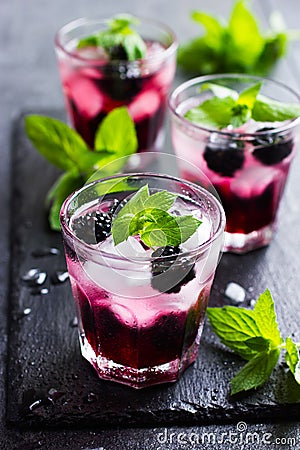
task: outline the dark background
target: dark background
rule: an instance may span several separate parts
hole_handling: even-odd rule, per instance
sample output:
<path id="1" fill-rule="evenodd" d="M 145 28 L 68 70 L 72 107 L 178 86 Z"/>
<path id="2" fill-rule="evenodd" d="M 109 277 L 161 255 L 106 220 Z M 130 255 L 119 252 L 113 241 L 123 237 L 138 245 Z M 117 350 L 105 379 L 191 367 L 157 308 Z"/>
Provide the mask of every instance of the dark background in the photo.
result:
<path id="1" fill-rule="evenodd" d="M 1 0 L 0 11 L 0 150 L 1 157 L 0 170 L 0 328 L 0 406 L 1 410 L 0 449 L 52 449 L 61 450 L 67 448 L 74 450 L 81 449 L 146 449 L 207 448 L 200 445 L 180 444 L 180 433 L 214 433 L 220 440 L 222 433 L 236 432 L 236 424 L 168 428 L 168 442 L 158 441 L 159 433 L 165 433 L 165 428 L 126 429 L 120 428 L 84 430 L 36 431 L 20 431 L 15 427 L 7 427 L 5 423 L 6 384 L 11 380 L 6 379 L 7 343 L 9 307 L 8 303 L 10 244 L 9 235 L 10 225 L 11 141 L 12 125 L 23 111 L 57 109 L 63 110 L 64 105 L 53 47 L 54 34 L 59 27 L 73 19 L 82 16 L 108 16 L 122 11 L 160 19 L 173 27 L 181 43 L 198 32 L 197 26 L 190 23 L 189 12 L 194 9 L 200 9 L 227 16 L 232 5 L 232 1 L 213 0 L 209 2 L 189 0 L 139 0 L 112 0 L 108 2 L 96 0 L 89 0 L 85 2 L 78 0 Z M 261 440 L 265 433 L 271 433 L 272 445 L 260 443 L 259 448 L 300 448 L 300 436 L 299 425 L 294 422 L 289 423 L 289 416 L 287 412 L 285 422 L 247 424 L 249 431 L 259 433 Z M 261 19 L 261 23 L 265 25 L 271 9 L 278 8 L 282 13 L 288 28 L 299 28 L 300 5 L 298 0 L 260 0 L 252 3 L 253 9 Z M 286 58 L 279 63 L 271 77 L 277 79 L 300 91 L 300 41 L 291 44 Z M 266 286 L 272 283 L 272 271 L 271 267 L 261 273 L 257 284 Z M 297 175 L 294 170 L 285 195 L 292 193 L 292 183 L 297 183 Z M 283 295 L 289 287 L 283 283 L 279 285 L 273 280 L 274 287 Z M 299 213 L 299 206 L 289 204 L 294 213 Z M 182 80 L 183 76 L 178 73 L 174 86 Z M 288 438 L 295 438 L 296 446 L 288 443 Z M 215 449 L 224 449 L 224 444 L 215 444 Z M 253 445 L 244 443 L 242 448 L 251 449 Z M 275 438 L 283 438 L 280 445 L 275 443 Z M 281 265 L 281 260 L 274 261 L 274 266 Z M 295 289 L 289 295 L 299 296 Z M 293 249 L 293 256 L 299 253 Z M 288 272 L 288 266 L 281 269 Z M 287 311 L 287 316 L 293 311 Z M 173 439 L 170 433 L 175 433 Z"/>

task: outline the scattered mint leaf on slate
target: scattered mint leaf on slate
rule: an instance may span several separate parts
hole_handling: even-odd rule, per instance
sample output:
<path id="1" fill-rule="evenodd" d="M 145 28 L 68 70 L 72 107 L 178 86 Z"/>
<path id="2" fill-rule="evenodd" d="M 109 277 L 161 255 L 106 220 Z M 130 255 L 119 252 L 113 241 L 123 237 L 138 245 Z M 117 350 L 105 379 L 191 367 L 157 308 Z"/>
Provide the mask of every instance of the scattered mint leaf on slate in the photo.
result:
<path id="1" fill-rule="evenodd" d="M 179 245 L 192 236 L 202 222 L 191 216 L 179 216 L 171 215 L 168 211 L 172 206 L 178 195 L 163 190 L 150 195 L 148 185 L 145 185 L 136 192 L 119 211 L 112 224 L 112 234 L 115 246 L 125 240 L 130 236 L 139 235 L 141 240 L 148 246 L 152 248 L 157 247 L 163 247 L 167 245 L 175 246 Z"/>
<path id="2" fill-rule="evenodd" d="M 138 23 L 138 19 L 128 14 L 122 14 L 116 16 L 108 21 L 108 29 L 82 39 L 78 43 L 77 48 L 83 48 L 89 46 L 97 46 L 103 48 L 111 59 L 124 59 L 131 61 L 144 58 L 147 50 L 145 42 L 137 32 L 131 26 Z"/>
<path id="3" fill-rule="evenodd" d="M 79 170 L 78 162 L 76 153 L 84 153 L 88 151 L 85 143 L 81 137 L 74 130 L 64 123 L 56 119 L 50 117 L 37 115 L 27 115 L 25 118 L 25 130 L 28 137 L 37 149 L 50 163 L 63 170 Z"/>
<path id="4" fill-rule="evenodd" d="M 260 337 L 260 331 L 256 323 L 253 312 L 244 308 L 239 308 L 232 306 L 226 306 L 222 308 L 207 308 L 207 313 L 210 324 L 213 330 L 225 345 L 237 353 L 245 359 L 251 359 L 257 352 L 248 346 L 246 342 L 252 338 Z"/>
<path id="5" fill-rule="evenodd" d="M 51 117 L 36 115 L 29 115 L 25 117 L 25 130 L 28 137 L 37 150 L 51 163 L 66 172 L 58 180 L 50 190 L 47 197 L 50 227 L 54 230 L 59 230 L 59 210 L 66 197 L 76 189 L 82 186 L 96 172 L 98 178 L 120 172 L 126 161 L 128 156 L 136 152 L 138 145 L 134 123 L 126 107 L 119 107 L 110 112 L 100 124 L 96 133 L 95 144 L 96 150 L 92 151 L 77 132 L 64 123 Z"/>
<path id="6" fill-rule="evenodd" d="M 262 81 L 251 85 L 238 94 L 238 92 L 220 85 L 212 83 L 205 83 L 202 87 L 201 91 L 210 90 L 214 95 L 197 106 L 187 111 L 184 116 L 187 120 L 208 128 L 223 129 L 230 126 L 234 128 L 238 128 L 247 122 L 251 118 L 256 121 L 265 122 L 283 121 L 294 119 L 300 116 L 300 104 L 289 104 L 276 101 L 259 94 L 262 85 Z"/>
<path id="7" fill-rule="evenodd" d="M 286 337 L 286 354 L 285 356 L 286 362 L 297 383 L 300 384 L 300 360 L 299 351 L 296 344 L 293 341 L 290 337 Z"/>
<path id="8" fill-rule="evenodd" d="M 231 394 L 233 395 L 238 393 L 242 391 L 247 391 L 251 389 L 255 389 L 265 383 L 269 378 L 278 361 L 280 354 L 280 349 L 275 349 L 268 352 L 261 352 L 256 354 L 238 373 L 231 381 Z"/>
<path id="9" fill-rule="evenodd" d="M 65 199 L 75 190 L 79 188 L 84 184 L 84 180 L 77 173 L 71 172 L 64 172 L 56 182 L 48 193 L 47 197 L 47 201 L 49 208 L 49 223 L 52 230 L 56 231 L 60 231 L 60 223 L 59 216 L 61 207 Z"/>
<path id="10" fill-rule="evenodd" d="M 242 0 L 236 0 L 228 20 L 220 19 L 202 11 L 192 11 L 191 16 L 192 20 L 202 27 L 203 33 L 181 45 L 178 52 L 178 65 L 184 70 L 195 75 L 221 73 L 246 73 L 266 76 L 276 63 L 286 52 L 289 40 L 300 38 L 299 33 L 285 30 L 283 26 L 274 26 L 265 33 L 261 32 L 257 19 L 247 6 L 246 2 Z"/>
<path id="11" fill-rule="evenodd" d="M 297 383 L 300 384 L 300 358 L 298 348 L 300 347 L 300 343 L 294 343 L 291 338 L 286 338 L 285 343 L 281 336 L 277 321 L 274 303 L 270 292 L 268 289 L 260 295 L 255 305 L 253 310 L 239 307 L 227 306 L 220 308 L 208 308 L 207 313 L 210 324 L 213 330 L 224 344 L 248 361 L 246 365 L 241 369 L 231 381 L 231 394 L 233 395 L 242 391 L 246 391 L 257 388 L 263 384 L 268 380 L 280 357 L 281 350 L 286 349 L 285 359 Z"/>
<path id="12" fill-rule="evenodd" d="M 270 340 L 274 346 L 279 346 L 283 341 L 278 326 L 277 319 L 275 311 L 275 306 L 270 292 L 267 288 L 258 298 L 255 304 L 253 312 L 256 324 L 259 329 L 261 336 L 265 338 Z"/>
<path id="13" fill-rule="evenodd" d="M 138 142 L 134 123 L 126 107 L 119 107 L 111 111 L 103 120 L 100 124 L 96 132 L 95 141 L 95 152 L 101 156 L 101 160 L 98 163 L 98 168 L 101 168 L 115 160 L 135 153 L 138 147 Z M 125 161 L 126 160 L 120 161 L 121 165 L 120 170 Z M 116 166 L 115 170 L 118 171 Z"/>

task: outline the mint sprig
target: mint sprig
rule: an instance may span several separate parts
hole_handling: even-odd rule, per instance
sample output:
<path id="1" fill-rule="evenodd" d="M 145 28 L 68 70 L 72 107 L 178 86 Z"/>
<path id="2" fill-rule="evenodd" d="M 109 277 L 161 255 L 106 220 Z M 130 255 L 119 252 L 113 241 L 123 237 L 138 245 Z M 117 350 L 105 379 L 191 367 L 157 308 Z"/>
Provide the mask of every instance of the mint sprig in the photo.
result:
<path id="1" fill-rule="evenodd" d="M 50 117 L 38 115 L 26 115 L 25 120 L 25 130 L 28 137 L 36 149 L 53 165 L 64 171 L 49 191 L 46 200 L 46 204 L 49 209 L 49 221 L 51 229 L 60 231 L 59 212 L 65 198 L 76 189 L 81 187 L 97 171 L 97 176 L 107 176 L 119 172 L 126 161 L 126 157 L 136 152 L 138 145 L 134 123 L 125 106 L 115 109 L 107 115 L 99 125 L 95 138 L 95 150 L 91 150 L 76 131 L 63 122 Z"/>
<path id="2" fill-rule="evenodd" d="M 202 91 L 209 90 L 215 95 L 204 101 L 199 105 L 191 109 L 185 113 L 184 117 L 192 122 L 198 124 L 207 128 L 222 129 L 229 127 L 238 128 L 249 121 L 251 119 L 258 122 L 279 122 L 287 120 L 291 120 L 300 116 L 300 104 L 292 104 L 275 101 L 265 96 L 259 94 L 260 90 L 262 86 L 262 82 L 258 82 L 249 86 L 239 93 L 236 91 L 220 85 L 211 83 L 205 83 L 202 87 Z"/>
<path id="3" fill-rule="evenodd" d="M 178 52 L 178 65 L 186 71 L 195 75 L 221 73 L 247 73 L 259 75 L 265 75 L 269 73 L 279 59 L 286 53 L 289 41 L 293 39 L 299 39 L 299 33 L 285 30 L 282 17 L 278 11 L 270 17 L 270 23 L 271 29 L 263 33 L 260 29 L 258 20 L 247 6 L 247 2 L 243 0 L 237 0 L 234 5 L 229 18 L 225 22 L 223 17 L 219 18 L 202 11 L 193 11 L 190 16 L 194 22 L 202 28 L 203 33 L 181 45 Z"/>
<path id="4" fill-rule="evenodd" d="M 111 59 L 128 59 L 126 60 L 131 61 L 144 58 L 147 50 L 145 42 L 132 26 L 138 24 L 138 19 L 128 14 L 120 14 L 107 21 L 108 29 L 82 39 L 78 42 L 77 47 L 78 49 L 86 47 L 94 46 L 103 48 Z M 125 53 L 126 57 L 122 58 L 122 49 Z"/>
<path id="5" fill-rule="evenodd" d="M 124 241 L 130 236 L 135 236 L 139 235 L 142 242 L 150 248 L 163 247 L 167 245 L 176 246 L 184 242 L 193 235 L 202 222 L 191 215 L 181 216 L 172 215 L 168 211 L 175 202 L 177 195 L 164 190 L 155 193 L 151 195 L 147 184 L 137 191 L 127 203 L 122 207 L 113 221 L 112 226 L 112 234 L 115 246 Z"/>
<path id="6" fill-rule="evenodd" d="M 296 343 L 289 337 L 284 341 L 282 337 L 278 326 L 274 303 L 270 292 L 268 289 L 260 295 L 255 305 L 253 310 L 238 307 L 228 306 L 220 308 L 208 308 L 207 313 L 210 324 L 213 330 L 218 336 L 222 343 L 248 361 L 246 365 L 239 371 L 231 381 L 231 394 L 233 395 L 242 391 L 246 391 L 257 388 L 266 382 L 277 364 L 282 350 L 286 350 L 285 356 L 287 364 L 297 383 L 300 384 L 300 358 L 298 348 L 300 347 L 300 343 Z"/>

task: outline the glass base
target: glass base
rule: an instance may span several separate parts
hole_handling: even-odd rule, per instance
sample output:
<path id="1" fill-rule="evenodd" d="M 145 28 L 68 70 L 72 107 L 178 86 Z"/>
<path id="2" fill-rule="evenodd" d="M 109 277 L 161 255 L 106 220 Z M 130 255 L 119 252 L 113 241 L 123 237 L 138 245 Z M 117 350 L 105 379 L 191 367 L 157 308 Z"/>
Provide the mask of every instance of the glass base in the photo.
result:
<path id="1" fill-rule="evenodd" d="M 98 375 L 101 379 L 112 381 L 124 384 L 138 389 L 158 384 L 173 382 L 177 381 L 182 372 L 197 359 L 199 345 L 197 339 L 184 354 L 180 361 L 179 358 L 170 362 L 156 366 L 138 369 L 116 363 L 113 361 L 101 356 L 97 357 L 91 346 L 83 333 L 80 337 L 81 353 L 93 366 L 96 370 Z"/>
<path id="2" fill-rule="evenodd" d="M 225 237 L 223 251 L 241 254 L 263 247 L 268 245 L 272 239 L 275 228 L 275 224 L 272 224 L 247 234 L 235 233 L 230 233 L 225 231 Z"/>

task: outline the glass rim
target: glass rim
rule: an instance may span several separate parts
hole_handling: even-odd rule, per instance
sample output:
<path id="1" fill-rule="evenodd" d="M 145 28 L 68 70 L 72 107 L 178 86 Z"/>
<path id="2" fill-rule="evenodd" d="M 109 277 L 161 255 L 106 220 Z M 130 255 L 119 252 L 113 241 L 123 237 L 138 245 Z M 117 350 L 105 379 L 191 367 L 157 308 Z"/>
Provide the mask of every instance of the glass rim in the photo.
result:
<path id="1" fill-rule="evenodd" d="M 291 93 L 298 101 L 300 106 L 300 95 L 293 89 L 281 82 L 270 78 L 247 74 L 231 73 L 220 74 L 206 75 L 192 78 L 182 83 L 176 88 L 173 91 L 168 98 L 168 107 L 172 114 L 182 123 L 190 128 L 196 129 L 210 133 L 214 133 L 228 138 L 229 137 L 237 139 L 245 137 L 246 138 L 252 137 L 254 138 L 262 136 L 267 133 L 264 131 L 245 132 L 233 131 L 226 131 L 202 126 L 185 118 L 181 114 L 177 112 L 176 100 L 179 95 L 191 86 L 214 80 L 227 79 L 246 79 L 265 82 L 273 84 Z M 277 126 L 273 130 L 268 130 L 268 134 L 277 134 L 295 128 L 300 122 L 300 116 L 290 120 L 285 124 L 281 126 Z"/>
<path id="2" fill-rule="evenodd" d="M 115 179 L 130 177 L 152 177 L 174 181 L 178 183 L 183 183 L 196 191 L 201 191 L 210 201 L 214 202 L 219 214 L 219 222 L 216 230 L 206 241 L 194 248 L 183 252 L 176 256 L 180 259 L 187 257 L 192 257 L 202 253 L 210 247 L 215 240 L 217 240 L 224 230 L 226 221 L 225 214 L 223 207 L 219 200 L 212 194 L 204 188 L 188 181 L 173 176 L 162 174 L 157 174 L 150 172 L 139 172 L 135 173 L 130 173 L 118 174 L 96 180 L 76 190 L 65 199 L 60 211 L 60 221 L 63 232 L 76 243 L 76 248 L 80 248 L 85 250 L 92 255 L 99 256 L 100 255 L 106 257 L 104 258 L 120 261 L 120 260 L 129 259 L 121 255 L 117 255 L 101 251 L 90 244 L 88 244 L 78 238 L 69 226 L 66 219 L 67 215 L 67 211 L 70 204 L 76 197 L 85 190 L 90 188 L 99 183 Z M 154 260 L 161 259 L 165 260 L 172 258 L 169 256 L 164 256 L 156 257 L 149 256 L 145 257 L 135 257 L 134 262 L 139 261 L 150 262 Z"/>
<path id="3" fill-rule="evenodd" d="M 138 19 L 141 22 L 147 22 L 150 24 L 154 25 L 163 30 L 171 37 L 171 44 L 154 55 L 147 56 L 144 58 L 133 60 L 135 61 L 121 60 L 122 59 L 104 61 L 100 59 L 93 59 L 82 56 L 75 52 L 76 51 L 67 50 L 60 40 L 62 36 L 75 29 L 87 24 L 106 24 L 110 17 L 97 18 L 81 17 L 69 22 L 64 25 L 56 32 L 54 40 L 56 47 L 65 53 L 65 54 L 74 59 L 81 62 L 86 62 L 92 65 L 97 65 L 102 64 L 108 66 L 124 65 L 128 66 L 155 61 L 162 59 L 167 59 L 169 55 L 175 53 L 178 47 L 178 41 L 174 31 L 167 25 L 155 19 L 134 15 L 133 17 Z"/>

